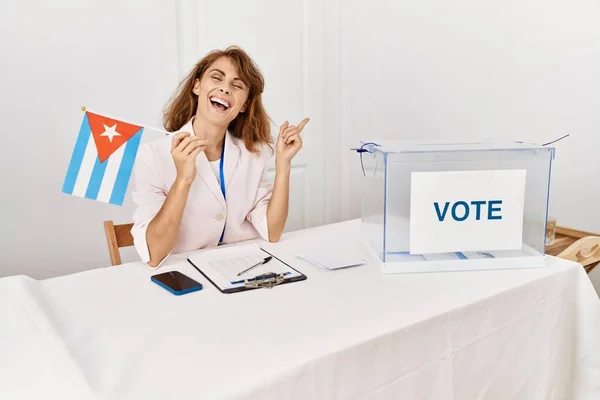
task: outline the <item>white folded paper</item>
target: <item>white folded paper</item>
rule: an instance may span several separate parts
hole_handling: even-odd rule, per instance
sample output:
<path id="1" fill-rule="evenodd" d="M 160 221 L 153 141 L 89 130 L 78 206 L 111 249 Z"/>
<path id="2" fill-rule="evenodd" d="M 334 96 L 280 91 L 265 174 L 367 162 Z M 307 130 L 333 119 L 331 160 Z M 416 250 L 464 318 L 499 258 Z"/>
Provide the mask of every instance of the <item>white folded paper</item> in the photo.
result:
<path id="1" fill-rule="evenodd" d="M 319 249 L 308 252 L 310 253 L 299 254 L 298 257 L 316 266 L 321 269 L 326 271 L 357 266 L 365 263 L 364 259 L 348 253 L 340 251 L 328 249 Z"/>

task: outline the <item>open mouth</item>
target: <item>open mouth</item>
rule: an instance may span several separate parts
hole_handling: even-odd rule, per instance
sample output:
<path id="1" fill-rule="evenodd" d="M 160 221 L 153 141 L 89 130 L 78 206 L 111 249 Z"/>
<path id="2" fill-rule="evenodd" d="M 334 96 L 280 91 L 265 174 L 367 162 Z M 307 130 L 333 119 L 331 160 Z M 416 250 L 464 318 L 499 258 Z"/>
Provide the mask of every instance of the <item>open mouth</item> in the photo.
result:
<path id="1" fill-rule="evenodd" d="M 231 106 L 226 100 L 214 96 L 210 98 L 211 105 L 212 103 L 213 108 L 220 112 L 223 112 L 228 110 Z"/>

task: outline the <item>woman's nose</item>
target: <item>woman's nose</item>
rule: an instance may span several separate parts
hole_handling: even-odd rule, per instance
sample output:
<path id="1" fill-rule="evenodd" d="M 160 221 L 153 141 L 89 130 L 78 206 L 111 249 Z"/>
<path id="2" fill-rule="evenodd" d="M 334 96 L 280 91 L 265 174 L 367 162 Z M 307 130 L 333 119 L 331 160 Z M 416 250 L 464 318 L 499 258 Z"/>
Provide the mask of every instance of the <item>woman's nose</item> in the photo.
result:
<path id="1" fill-rule="evenodd" d="M 230 94 L 231 93 L 227 90 L 222 89 L 224 88 L 220 88 L 220 91 L 226 94 Z"/>

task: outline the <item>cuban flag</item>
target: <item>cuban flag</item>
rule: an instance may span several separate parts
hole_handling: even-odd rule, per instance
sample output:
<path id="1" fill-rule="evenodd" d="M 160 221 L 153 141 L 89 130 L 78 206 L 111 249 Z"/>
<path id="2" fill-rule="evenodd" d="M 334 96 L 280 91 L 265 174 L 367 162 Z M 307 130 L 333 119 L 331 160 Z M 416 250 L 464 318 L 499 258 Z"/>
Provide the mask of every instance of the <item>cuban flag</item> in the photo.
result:
<path id="1" fill-rule="evenodd" d="M 66 194 L 121 206 L 124 200 L 136 157 L 144 131 L 144 127 L 85 111 L 79 133 L 74 148 L 64 182 L 62 192 Z"/>

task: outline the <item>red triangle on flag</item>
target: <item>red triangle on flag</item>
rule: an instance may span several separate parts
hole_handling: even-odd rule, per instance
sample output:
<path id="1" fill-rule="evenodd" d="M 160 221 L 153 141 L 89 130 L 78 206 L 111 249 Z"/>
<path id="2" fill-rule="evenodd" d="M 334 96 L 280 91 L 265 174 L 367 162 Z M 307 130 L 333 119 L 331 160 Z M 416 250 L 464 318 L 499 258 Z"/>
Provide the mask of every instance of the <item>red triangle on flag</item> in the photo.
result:
<path id="1" fill-rule="evenodd" d="M 91 130 L 97 149 L 99 159 L 101 163 L 107 159 L 120 147 L 124 144 L 139 131 L 142 127 L 86 111 Z"/>

